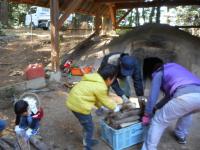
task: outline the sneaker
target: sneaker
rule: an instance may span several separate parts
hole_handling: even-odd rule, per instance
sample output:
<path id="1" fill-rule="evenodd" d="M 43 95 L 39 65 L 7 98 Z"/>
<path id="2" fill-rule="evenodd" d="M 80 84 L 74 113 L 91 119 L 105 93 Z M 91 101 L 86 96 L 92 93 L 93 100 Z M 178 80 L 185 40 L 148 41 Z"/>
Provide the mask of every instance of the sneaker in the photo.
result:
<path id="1" fill-rule="evenodd" d="M 95 139 L 93 139 L 91 145 L 92 147 L 100 143 L 99 142 L 99 141 Z"/>
<path id="2" fill-rule="evenodd" d="M 180 144 L 186 144 L 187 143 L 186 138 L 181 138 L 175 134 L 174 136 L 175 136 L 176 141 Z"/>

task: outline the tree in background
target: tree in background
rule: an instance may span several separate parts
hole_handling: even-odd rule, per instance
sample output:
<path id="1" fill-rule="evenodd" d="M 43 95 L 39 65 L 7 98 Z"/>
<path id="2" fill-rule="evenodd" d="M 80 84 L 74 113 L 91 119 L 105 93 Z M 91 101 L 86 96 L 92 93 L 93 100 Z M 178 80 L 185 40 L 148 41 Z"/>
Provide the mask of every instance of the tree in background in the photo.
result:
<path id="1" fill-rule="evenodd" d="M 26 12 L 29 10 L 30 6 L 29 6 L 25 4 L 21 4 L 9 3 L 9 24 L 11 27 L 14 26 L 22 26 L 24 25 Z"/>
<path id="2" fill-rule="evenodd" d="M 135 25 L 138 26 L 140 25 L 140 14 L 138 8 L 136 8 L 136 14 L 135 21 Z"/>
<path id="3" fill-rule="evenodd" d="M 181 6 L 176 8 L 177 13 L 177 17 L 176 21 L 177 25 L 182 26 L 200 26 L 200 8 L 196 6 L 187 6 L 183 7 Z M 190 29 L 184 29 L 184 30 L 189 32 L 193 34 L 194 35 L 200 36 L 200 29 L 198 28 L 192 28 Z"/>
<path id="4" fill-rule="evenodd" d="M 156 23 L 159 23 L 160 25 L 160 7 L 157 7 L 156 10 Z"/>
<path id="5" fill-rule="evenodd" d="M 8 24 L 8 4 L 7 0 L 1 0 L 0 3 L 0 21 L 2 24 L 3 25 L 7 26 Z"/>

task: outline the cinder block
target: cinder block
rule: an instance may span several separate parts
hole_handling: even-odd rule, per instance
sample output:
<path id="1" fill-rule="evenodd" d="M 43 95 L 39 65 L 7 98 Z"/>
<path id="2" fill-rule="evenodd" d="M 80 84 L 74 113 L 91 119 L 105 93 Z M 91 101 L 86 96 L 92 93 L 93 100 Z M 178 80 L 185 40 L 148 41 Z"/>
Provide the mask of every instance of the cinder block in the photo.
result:
<path id="1" fill-rule="evenodd" d="M 37 78 L 32 80 L 26 81 L 26 89 L 38 89 L 46 87 L 46 83 L 45 78 L 41 77 L 39 78 Z"/>

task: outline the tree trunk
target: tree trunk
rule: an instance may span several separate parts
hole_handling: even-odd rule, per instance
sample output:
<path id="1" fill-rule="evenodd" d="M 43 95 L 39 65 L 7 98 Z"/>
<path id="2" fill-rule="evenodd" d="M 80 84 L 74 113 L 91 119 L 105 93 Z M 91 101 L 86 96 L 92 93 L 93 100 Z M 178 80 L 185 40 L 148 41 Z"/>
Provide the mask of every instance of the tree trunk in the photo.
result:
<path id="1" fill-rule="evenodd" d="M 170 24 L 170 17 L 171 16 L 167 15 L 167 23 Z M 167 14 L 169 14 L 170 9 L 171 8 L 167 7 Z"/>
<path id="2" fill-rule="evenodd" d="M 161 24 L 160 23 L 160 7 L 157 7 L 156 22 L 157 23 Z"/>
<path id="3" fill-rule="evenodd" d="M 0 3 L 0 20 L 2 24 L 7 25 L 8 23 L 8 4 L 7 0 L 2 0 Z"/>
<path id="4" fill-rule="evenodd" d="M 150 14 L 149 18 L 149 22 L 152 23 L 153 22 L 153 18 L 155 13 L 155 7 L 153 7 Z"/>
<path id="5" fill-rule="evenodd" d="M 131 16 L 130 14 L 131 17 L 129 21 L 129 26 L 132 26 L 133 20 L 133 11 L 131 11 Z"/>
<path id="6" fill-rule="evenodd" d="M 145 24 L 145 9 L 143 7 L 142 12 L 142 17 Z"/>
<path id="7" fill-rule="evenodd" d="M 140 24 L 139 20 L 140 18 L 138 8 L 136 8 L 136 24 L 135 22 L 136 26 L 139 26 Z"/>

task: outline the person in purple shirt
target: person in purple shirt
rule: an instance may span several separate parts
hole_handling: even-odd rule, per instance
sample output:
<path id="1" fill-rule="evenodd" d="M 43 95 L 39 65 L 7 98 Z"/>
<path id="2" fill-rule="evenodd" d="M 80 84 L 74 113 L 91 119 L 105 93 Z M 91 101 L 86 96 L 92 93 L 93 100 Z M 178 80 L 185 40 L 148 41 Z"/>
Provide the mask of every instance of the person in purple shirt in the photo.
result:
<path id="1" fill-rule="evenodd" d="M 188 135 L 188 131 L 191 125 L 192 121 L 192 116 L 191 118 L 192 113 L 200 111 L 200 79 L 185 68 L 180 65 L 176 63 L 171 63 L 163 64 L 163 61 L 161 59 L 154 57 L 149 57 L 144 60 L 143 69 L 143 73 L 145 81 L 148 77 L 151 81 L 151 88 L 144 114 L 142 121 L 144 125 L 150 125 L 141 150 L 157 150 L 157 146 L 164 131 L 172 122 L 178 119 L 174 132 L 174 136 L 180 144 L 186 144 L 186 138 Z M 157 102 L 159 96 L 160 90 L 164 93 L 164 97 L 161 101 Z"/>

